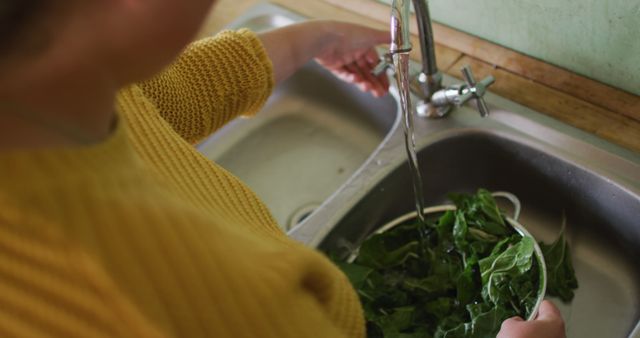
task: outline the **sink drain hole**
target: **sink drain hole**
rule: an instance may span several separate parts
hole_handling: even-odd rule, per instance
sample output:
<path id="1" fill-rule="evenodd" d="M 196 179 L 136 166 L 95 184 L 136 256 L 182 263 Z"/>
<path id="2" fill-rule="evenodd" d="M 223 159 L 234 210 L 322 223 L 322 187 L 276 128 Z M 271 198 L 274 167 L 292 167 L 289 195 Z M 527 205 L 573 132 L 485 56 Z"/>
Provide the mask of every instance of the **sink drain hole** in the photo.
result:
<path id="1" fill-rule="evenodd" d="M 309 217 L 317 208 L 320 204 L 312 203 L 314 204 L 309 204 L 299 208 L 295 211 L 289 219 L 286 231 L 291 229 Z"/>

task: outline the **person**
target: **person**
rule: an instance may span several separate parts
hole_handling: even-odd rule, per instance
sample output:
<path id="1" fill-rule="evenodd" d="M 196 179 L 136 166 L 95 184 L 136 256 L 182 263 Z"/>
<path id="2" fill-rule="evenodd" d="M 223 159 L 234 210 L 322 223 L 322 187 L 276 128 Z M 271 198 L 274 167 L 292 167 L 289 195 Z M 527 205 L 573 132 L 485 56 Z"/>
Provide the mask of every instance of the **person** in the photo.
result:
<path id="1" fill-rule="evenodd" d="M 246 30 L 228 31 L 187 46 L 213 4 L 212 0 L 170 1 L 148 0 L 4 0 L 0 6 L 0 249 L 0 337 L 363 337 L 364 322 L 358 299 L 345 276 L 322 255 L 288 239 L 253 192 L 232 175 L 199 154 L 192 145 L 237 116 L 257 114 L 274 87 L 312 58 L 339 76 L 378 96 L 388 89 L 387 79 L 369 74 L 377 59 L 372 46 L 388 41 L 388 33 L 335 21 L 312 21 L 260 34 Z M 537 321 L 525 322 L 514 319 L 504 322 L 500 337 L 563 337 L 562 320 L 553 305 L 544 303 Z"/>

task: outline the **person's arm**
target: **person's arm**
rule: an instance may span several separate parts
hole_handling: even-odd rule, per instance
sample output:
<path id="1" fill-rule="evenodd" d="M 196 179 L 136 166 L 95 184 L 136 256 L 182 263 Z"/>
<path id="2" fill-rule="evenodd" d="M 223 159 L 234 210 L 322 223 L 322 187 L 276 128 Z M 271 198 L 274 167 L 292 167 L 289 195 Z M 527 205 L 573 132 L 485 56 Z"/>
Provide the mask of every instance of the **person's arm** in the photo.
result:
<path id="1" fill-rule="evenodd" d="M 150 100 L 157 109 L 159 114 L 169 123 L 178 134 L 191 143 L 195 143 L 208 136 L 214 131 L 239 115 L 252 115 L 259 111 L 268 98 L 274 85 L 272 65 L 256 34 L 246 29 L 236 31 L 224 31 L 213 37 L 197 41 L 188 46 L 175 62 L 162 73 L 138 85 L 146 98 Z"/>
<path id="2" fill-rule="evenodd" d="M 256 35 L 245 29 L 237 32 L 225 31 L 214 37 L 195 42 L 187 48 L 173 65 L 157 76 L 138 85 L 158 109 L 160 114 L 184 138 L 194 144 L 239 115 L 252 115 L 258 112 L 269 96 L 275 83 L 283 80 L 313 58 L 345 80 L 356 83 L 360 88 L 381 95 L 387 90 L 388 83 L 384 77 L 374 78 L 369 73 L 377 61 L 377 55 L 373 49 L 375 45 L 388 40 L 387 33 L 355 25 L 330 21 L 310 21 Z"/>
<path id="3" fill-rule="evenodd" d="M 258 34 L 273 64 L 276 84 L 281 82 L 310 60 L 315 58 L 319 63 L 345 81 L 355 83 L 362 91 L 369 91 L 378 96 L 384 95 L 388 89 L 389 84 L 386 75 L 376 77 L 371 74 L 372 69 L 380 62 L 374 47 L 379 44 L 386 43 L 390 40 L 388 32 L 376 30 L 350 23 L 322 20 L 317 20 L 300 23 Z"/>
<path id="4" fill-rule="evenodd" d="M 565 331 L 564 322 L 559 311 L 555 305 L 548 301 L 543 301 L 540 307 L 538 317 L 532 321 L 525 321 L 519 317 L 510 318 L 503 322 L 501 329 L 496 338 L 566 338 Z"/>

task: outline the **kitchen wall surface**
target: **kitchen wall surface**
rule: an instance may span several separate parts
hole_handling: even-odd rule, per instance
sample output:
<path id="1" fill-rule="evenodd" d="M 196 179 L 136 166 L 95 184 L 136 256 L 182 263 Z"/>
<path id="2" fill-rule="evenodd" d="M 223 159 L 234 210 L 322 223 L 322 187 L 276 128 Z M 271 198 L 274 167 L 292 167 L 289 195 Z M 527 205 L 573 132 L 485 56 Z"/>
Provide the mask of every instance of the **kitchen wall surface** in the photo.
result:
<path id="1" fill-rule="evenodd" d="M 428 0 L 433 20 L 575 72 L 636 94 L 640 96 L 640 0 Z M 392 0 L 378 0 L 390 4 Z"/>

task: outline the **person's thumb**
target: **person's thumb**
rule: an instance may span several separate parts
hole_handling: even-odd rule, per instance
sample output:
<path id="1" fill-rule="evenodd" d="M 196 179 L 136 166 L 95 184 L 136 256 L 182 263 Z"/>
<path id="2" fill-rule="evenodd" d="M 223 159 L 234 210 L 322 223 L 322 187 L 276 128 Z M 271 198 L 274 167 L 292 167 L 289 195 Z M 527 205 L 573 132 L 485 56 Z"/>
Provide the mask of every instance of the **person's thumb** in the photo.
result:
<path id="1" fill-rule="evenodd" d="M 561 314 L 559 310 L 552 302 L 545 300 L 541 303 L 538 314 L 537 319 L 540 320 L 556 320 L 561 319 Z"/>

